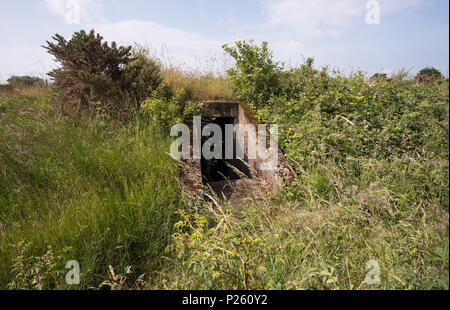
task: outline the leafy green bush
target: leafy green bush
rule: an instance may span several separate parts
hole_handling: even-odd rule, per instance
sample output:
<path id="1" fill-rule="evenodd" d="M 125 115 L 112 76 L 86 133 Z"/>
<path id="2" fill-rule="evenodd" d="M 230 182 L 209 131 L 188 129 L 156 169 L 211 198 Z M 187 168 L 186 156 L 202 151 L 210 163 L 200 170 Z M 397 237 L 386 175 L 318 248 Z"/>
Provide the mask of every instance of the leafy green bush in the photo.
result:
<path id="1" fill-rule="evenodd" d="M 159 124 L 162 130 L 166 133 L 170 131 L 171 126 L 182 123 L 189 117 L 200 114 L 201 104 L 188 101 L 185 90 L 181 88 L 176 90 L 175 94 L 168 93 L 166 87 L 162 86 L 157 90 L 153 92 L 151 96 L 146 99 L 142 104 L 142 111 L 144 116 L 151 118 L 153 122 Z"/>
<path id="2" fill-rule="evenodd" d="M 252 103 L 261 121 L 265 123 L 278 123 L 282 128 L 282 148 L 287 152 L 291 149 L 298 153 L 299 147 L 292 144 L 294 139 L 300 138 L 304 140 L 311 132 L 318 139 L 327 143 L 339 156 L 368 156 L 376 158 L 383 158 L 395 154 L 402 154 L 415 150 L 422 152 L 421 148 L 431 141 L 439 141 L 438 136 L 446 135 L 448 124 L 446 117 L 448 113 L 448 83 L 418 86 L 412 81 L 391 80 L 379 79 L 370 83 L 360 71 L 349 77 L 343 77 L 336 71 L 331 75 L 326 68 L 315 70 L 313 59 L 309 59 L 298 68 L 286 70 L 272 61 L 271 54 L 265 43 L 260 47 L 244 42 L 237 42 L 235 47 L 224 47 L 227 52 L 236 59 L 236 67 L 229 71 L 230 78 L 234 83 L 234 90 L 243 99 Z M 448 154 L 446 140 L 441 144 L 426 147 L 428 151 L 441 156 Z M 311 149 L 302 147 L 302 151 L 310 153 Z"/>
<path id="3" fill-rule="evenodd" d="M 55 256 L 53 249 L 49 246 L 44 256 L 33 256 L 31 252 L 33 245 L 31 242 L 27 243 L 21 241 L 12 247 L 16 256 L 11 268 L 11 276 L 13 280 L 9 283 L 8 288 L 11 289 L 35 289 L 39 290 L 46 289 L 51 289 L 57 287 L 61 287 L 60 278 L 64 271 L 64 264 L 62 256 Z M 65 253 L 69 251 L 69 247 L 62 250 Z"/>
<path id="4" fill-rule="evenodd" d="M 281 75 L 282 65 L 278 62 L 274 62 L 272 53 L 268 48 L 268 42 L 263 42 L 261 46 L 253 45 L 253 41 L 248 42 L 240 40 L 235 42 L 234 46 L 223 45 L 224 51 L 236 60 L 236 67 L 228 70 L 229 77 L 233 84 L 236 97 L 240 100 L 249 102 L 256 110 L 266 104 L 269 99 L 279 93 L 281 86 Z"/>

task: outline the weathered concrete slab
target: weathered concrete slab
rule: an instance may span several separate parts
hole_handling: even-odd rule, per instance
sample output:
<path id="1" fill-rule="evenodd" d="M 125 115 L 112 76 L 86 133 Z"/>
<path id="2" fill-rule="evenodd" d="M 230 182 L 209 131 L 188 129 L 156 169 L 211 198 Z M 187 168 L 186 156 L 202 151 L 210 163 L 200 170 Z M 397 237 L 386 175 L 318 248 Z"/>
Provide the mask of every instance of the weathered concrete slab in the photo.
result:
<path id="1" fill-rule="evenodd" d="M 241 201 L 250 198 L 254 195 L 261 195 L 265 191 L 274 189 L 284 184 L 289 183 L 296 179 L 296 175 L 292 168 L 278 147 L 272 136 L 266 131 L 267 145 L 271 142 L 277 147 L 278 153 L 278 164 L 271 170 L 260 169 L 265 162 L 260 158 L 252 159 L 248 159 L 249 145 L 256 145 L 255 137 L 243 132 L 236 133 L 234 138 L 236 143 L 243 148 L 245 159 L 245 163 L 251 172 L 250 179 L 240 180 L 227 180 L 209 183 L 202 178 L 201 161 L 192 159 L 184 161 L 183 168 L 183 177 L 186 184 L 189 189 L 198 194 L 204 192 L 209 186 L 216 193 L 218 197 L 231 201 Z M 253 124 L 258 129 L 257 118 L 248 105 L 244 103 L 237 102 L 215 101 L 203 102 L 202 117 L 207 118 L 234 118 L 234 124 L 244 126 L 248 124 Z M 185 123 L 190 127 L 192 132 L 192 122 Z"/>

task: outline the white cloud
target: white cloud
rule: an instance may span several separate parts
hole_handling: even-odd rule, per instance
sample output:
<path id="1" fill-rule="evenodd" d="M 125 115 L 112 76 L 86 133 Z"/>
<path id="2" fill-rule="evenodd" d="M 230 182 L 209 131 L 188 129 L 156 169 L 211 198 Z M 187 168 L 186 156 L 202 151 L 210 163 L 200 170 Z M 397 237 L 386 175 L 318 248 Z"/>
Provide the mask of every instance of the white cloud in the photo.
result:
<path id="1" fill-rule="evenodd" d="M 122 45 L 132 45 L 135 43 L 151 48 L 153 53 L 163 61 L 166 65 L 182 66 L 186 70 L 192 69 L 201 70 L 218 70 L 223 71 L 224 64 L 220 63 L 222 53 L 221 41 L 205 38 L 199 34 L 165 26 L 152 22 L 146 21 L 132 20 L 115 23 L 96 23 L 85 25 L 89 29 L 93 28 L 104 37 L 104 39 L 110 43 L 114 41 Z M 13 46 L 9 47 L 0 45 L 0 65 L 1 69 L 0 84 L 12 75 L 34 75 L 43 76 L 56 66 L 51 57 L 44 48 L 39 47 L 19 46 Z M 211 59 L 216 59 L 215 64 Z"/>
<path id="2" fill-rule="evenodd" d="M 168 65 L 181 66 L 185 69 L 198 69 L 221 70 L 224 66 L 218 62 L 212 63 L 212 58 L 222 60 L 221 56 L 222 52 L 220 41 L 212 39 L 205 38 L 199 34 L 165 26 L 149 21 L 130 20 L 116 23 L 107 23 L 105 22 L 86 24 L 86 28 L 90 29 L 94 29 L 103 36 L 105 40 L 109 42 L 114 41 L 122 45 L 132 45 L 135 43 L 152 48 L 154 54 L 159 57 Z M 12 75 L 33 75 L 44 76 L 56 66 L 51 57 L 43 47 L 31 47 L 26 45 L 20 46 L 4 46 L 0 45 L 0 66 L 1 70 L 0 79 L 0 83 L 4 82 Z"/>
<path id="3" fill-rule="evenodd" d="M 80 11 L 80 22 L 85 25 L 85 28 L 94 29 L 104 37 L 108 41 L 115 41 L 120 44 L 138 44 L 151 47 L 158 56 L 163 57 L 167 62 L 199 67 L 200 58 L 209 57 L 213 57 L 221 50 L 219 41 L 207 39 L 196 33 L 184 31 L 180 29 L 167 27 L 150 21 L 130 20 L 113 23 L 107 22 L 104 15 L 103 0 L 40 0 L 51 12 L 64 18 L 67 24 L 67 2 L 75 2 L 79 5 Z M 209 19 L 206 10 L 204 10 L 202 1 L 198 0 L 197 4 L 199 8 L 203 19 Z"/>
<path id="4" fill-rule="evenodd" d="M 218 41 L 205 39 L 201 35 L 194 33 L 181 30 L 180 29 L 167 27 L 150 21 L 131 20 L 115 23 L 94 24 L 93 27 L 107 39 L 125 43 L 133 42 L 144 43 L 148 43 L 154 46 L 158 46 L 165 44 L 175 49 L 179 49 L 198 50 L 204 48 L 213 48 L 218 46 Z"/>
<path id="5" fill-rule="evenodd" d="M 272 26 L 279 26 L 284 27 L 301 35 L 308 36 L 333 35 L 339 34 L 346 28 L 350 27 L 356 18 L 360 18 L 362 20 L 367 12 L 365 8 L 368 0 L 341 0 L 337 1 L 323 0 L 267 0 L 265 4 L 265 12 L 268 17 L 268 23 Z M 378 0 L 381 11 L 381 15 L 403 10 L 421 4 L 424 0 Z"/>
<path id="6" fill-rule="evenodd" d="M 42 48 L 26 46 L 0 46 L 0 66 L 1 68 L 0 83 L 4 83 L 11 75 L 27 75 L 45 77 L 45 74 L 54 68 L 54 64 L 50 55 Z"/>
<path id="7" fill-rule="evenodd" d="M 274 42 L 274 44 L 269 48 L 273 48 L 274 52 L 277 57 L 277 58 L 286 59 L 293 59 L 291 58 L 298 59 L 303 54 L 305 47 L 305 45 L 299 41 L 287 40 L 288 41 L 284 41 Z"/>
<path id="8" fill-rule="evenodd" d="M 44 0 L 44 4 L 50 11 L 64 19 L 66 23 L 73 23 L 75 19 L 77 21 L 74 23 L 89 23 L 103 21 L 105 20 L 104 14 L 104 10 L 103 6 L 102 1 L 98 0 Z"/>
<path id="9" fill-rule="evenodd" d="M 120 44 L 138 44 L 151 47 L 159 57 L 163 57 L 169 62 L 177 62 L 177 64 L 185 64 L 192 67 L 200 66 L 201 58 L 217 56 L 221 51 L 220 40 L 208 39 L 203 37 L 199 34 L 165 26 L 149 21 L 132 20 L 115 23 L 106 23 L 90 25 L 108 41 L 115 41 Z"/>

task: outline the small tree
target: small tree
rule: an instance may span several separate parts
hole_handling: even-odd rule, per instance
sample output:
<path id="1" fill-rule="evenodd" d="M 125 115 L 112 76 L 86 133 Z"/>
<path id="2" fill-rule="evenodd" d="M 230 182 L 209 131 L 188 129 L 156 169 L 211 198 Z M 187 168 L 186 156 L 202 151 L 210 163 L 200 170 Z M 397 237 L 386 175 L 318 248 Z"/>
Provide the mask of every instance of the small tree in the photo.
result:
<path id="1" fill-rule="evenodd" d="M 63 108 L 66 104 L 74 105 L 78 110 L 105 111 L 118 115 L 127 114 L 139 107 L 142 100 L 159 86 L 160 80 L 159 74 L 160 70 L 156 63 L 141 55 L 132 55 L 132 46 L 118 46 L 113 41 L 110 47 L 107 42 L 103 42 L 103 37 L 91 30 L 89 34 L 82 30 L 75 33 L 69 41 L 57 34 L 53 36 L 54 42 L 47 41 L 46 49 L 62 66 L 50 72 L 49 76 L 54 80 L 54 85 L 59 95 L 59 100 Z"/>
<path id="2" fill-rule="evenodd" d="M 419 71 L 420 72 L 416 75 L 415 79 L 420 82 L 424 82 L 434 80 L 438 80 L 443 78 L 442 72 L 433 67 L 427 67 L 423 69 Z"/>

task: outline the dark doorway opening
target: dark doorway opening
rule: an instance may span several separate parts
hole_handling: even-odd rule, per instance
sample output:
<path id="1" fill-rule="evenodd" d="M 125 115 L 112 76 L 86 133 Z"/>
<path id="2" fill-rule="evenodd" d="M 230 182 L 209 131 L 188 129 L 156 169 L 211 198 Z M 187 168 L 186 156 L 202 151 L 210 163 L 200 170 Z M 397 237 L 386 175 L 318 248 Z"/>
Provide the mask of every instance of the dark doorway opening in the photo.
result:
<path id="1" fill-rule="evenodd" d="M 251 178 L 251 174 L 249 169 L 246 164 L 247 160 L 236 159 L 236 136 L 233 135 L 233 159 L 225 159 L 225 132 L 226 134 L 225 127 L 228 123 L 232 125 L 236 122 L 234 117 L 224 117 L 208 118 L 202 117 L 202 130 L 208 124 L 217 124 L 221 129 L 222 135 L 221 139 L 222 153 L 221 159 L 216 159 L 206 160 L 202 154 L 201 165 L 203 184 L 229 180 L 237 180 L 242 179 L 242 175 L 248 178 Z M 202 146 L 207 140 L 211 137 L 202 137 Z M 238 173 L 234 170 L 240 171 Z"/>

